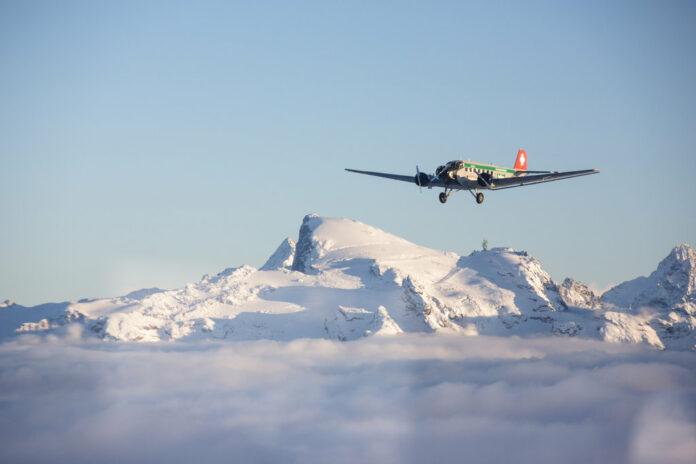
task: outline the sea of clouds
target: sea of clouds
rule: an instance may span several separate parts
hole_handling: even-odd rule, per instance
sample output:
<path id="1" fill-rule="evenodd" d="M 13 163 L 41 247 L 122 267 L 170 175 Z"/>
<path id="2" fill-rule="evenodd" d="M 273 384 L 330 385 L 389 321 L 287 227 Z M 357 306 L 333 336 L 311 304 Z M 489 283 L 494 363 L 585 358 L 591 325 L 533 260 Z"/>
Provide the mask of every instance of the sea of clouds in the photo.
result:
<path id="1" fill-rule="evenodd" d="M 61 336 L 23 336 L 0 345 L 0 462 L 88 462 L 92 463 L 155 462 L 403 462 L 536 463 L 540 462 L 693 463 L 696 456 L 696 354 L 692 352 L 660 352 L 643 347 L 555 337 L 533 339 L 429 335 L 373 337 L 347 343 L 325 340 L 132 344 L 105 342 L 83 338 L 78 327 L 71 327 Z"/>

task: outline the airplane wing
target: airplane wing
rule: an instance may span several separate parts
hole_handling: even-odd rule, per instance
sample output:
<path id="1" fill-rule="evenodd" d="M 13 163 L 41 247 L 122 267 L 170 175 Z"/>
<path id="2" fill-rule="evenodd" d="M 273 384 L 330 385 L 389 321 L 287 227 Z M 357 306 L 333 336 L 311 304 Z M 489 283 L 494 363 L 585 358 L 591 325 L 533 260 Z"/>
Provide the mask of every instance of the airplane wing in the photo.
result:
<path id="1" fill-rule="evenodd" d="M 396 180 L 403 181 L 415 184 L 415 175 L 401 175 L 385 173 L 352 169 L 345 168 L 346 171 L 368 175 L 386 178 Z M 426 187 L 436 187 L 445 185 L 436 177 L 428 175 L 429 179 L 428 183 L 425 183 L 421 186 Z"/>
<path id="2" fill-rule="evenodd" d="M 498 179 L 493 180 L 490 190 L 498 190 L 536 184 L 598 173 L 599 171 L 594 169 L 586 170 L 562 172 L 538 171 L 531 171 L 532 173 L 539 172 L 544 174 L 538 174 Z M 476 188 L 483 187 L 475 181 L 467 181 L 464 183 L 451 182 L 446 184 L 441 180 L 434 176 L 429 176 L 429 181 L 423 184 L 423 187 L 447 187 L 456 190 L 472 190 Z M 400 175 L 394 174 L 360 170 L 345 168 L 346 171 L 385 178 L 402 181 L 410 183 L 415 183 L 415 176 L 409 175 Z M 522 171 L 525 173 L 530 173 L 530 171 Z"/>
<path id="3" fill-rule="evenodd" d="M 346 168 L 345 170 L 351 172 L 375 176 L 397 180 L 403 181 L 411 183 L 415 183 L 415 179 L 413 175 L 400 175 L 384 173 L 369 171 L 350 169 Z"/>
<path id="4" fill-rule="evenodd" d="M 494 180 L 492 184 L 492 190 L 497 190 L 524 186 L 564 179 L 599 173 L 599 171 L 595 169 L 589 169 L 591 170 L 586 170 L 562 172 L 551 172 L 544 174 L 528 176 L 513 177 Z"/>

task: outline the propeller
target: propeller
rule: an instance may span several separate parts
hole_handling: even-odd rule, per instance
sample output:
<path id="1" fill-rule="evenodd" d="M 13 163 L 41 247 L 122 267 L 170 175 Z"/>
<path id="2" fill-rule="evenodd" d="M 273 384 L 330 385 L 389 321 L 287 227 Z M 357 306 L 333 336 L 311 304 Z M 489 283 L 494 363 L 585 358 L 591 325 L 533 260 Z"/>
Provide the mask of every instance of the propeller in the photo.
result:
<path id="1" fill-rule="evenodd" d="M 417 173 L 416 177 L 418 186 L 419 186 L 419 192 L 422 193 L 421 177 L 418 165 L 416 165 L 416 169 Z"/>
<path id="2" fill-rule="evenodd" d="M 416 167 L 416 175 L 414 179 L 415 183 L 419 186 L 419 190 L 420 190 L 422 194 L 422 187 L 425 186 L 429 188 L 432 181 L 433 177 L 425 173 L 421 172 L 418 165 Z"/>

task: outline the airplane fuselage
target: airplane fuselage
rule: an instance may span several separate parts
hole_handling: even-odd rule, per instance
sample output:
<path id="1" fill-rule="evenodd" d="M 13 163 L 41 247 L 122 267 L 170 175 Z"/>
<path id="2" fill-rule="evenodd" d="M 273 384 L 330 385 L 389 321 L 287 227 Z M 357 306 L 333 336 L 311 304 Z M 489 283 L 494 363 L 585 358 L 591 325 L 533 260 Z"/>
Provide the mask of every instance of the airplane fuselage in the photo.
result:
<path id="1" fill-rule="evenodd" d="M 489 188 L 489 184 L 493 183 L 497 179 L 525 176 L 526 172 L 494 165 L 461 160 L 455 160 L 449 162 L 445 165 L 438 167 L 436 171 L 436 175 L 447 184 L 454 182 L 468 188 L 475 183 L 478 188 Z"/>

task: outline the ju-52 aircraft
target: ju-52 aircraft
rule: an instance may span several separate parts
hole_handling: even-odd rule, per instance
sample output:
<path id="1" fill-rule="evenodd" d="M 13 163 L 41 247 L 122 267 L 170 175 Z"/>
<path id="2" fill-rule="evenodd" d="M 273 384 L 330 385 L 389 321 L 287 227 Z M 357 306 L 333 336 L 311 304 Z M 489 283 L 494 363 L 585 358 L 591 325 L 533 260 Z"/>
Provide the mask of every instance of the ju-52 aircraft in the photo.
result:
<path id="1" fill-rule="evenodd" d="M 416 176 L 366 171 L 346 168 L 346 171 L 375 176 L 407 182 L 413 182 L 421 188 L 426 187 L 430 189 L 434 187 L 441 187 L 445 190 L 439 194 L 439 201 L 444 204 L 453 192 L 459 190 L 465 190 L 471 193 L 479 204 L 483 203 L 484 195 L 478 190 L 500 190 L 587 175 L 598 173 L 596 169 L 560 172 L 556 171 L 527 171 L 527 156 L 525 150 L 519 149 L 514 167 L 511 169 L 488 164 L 459 160 L 450 161 L 444 165 L 438 167 L 433 175 L 422 173 L 416 165 Z"/>

